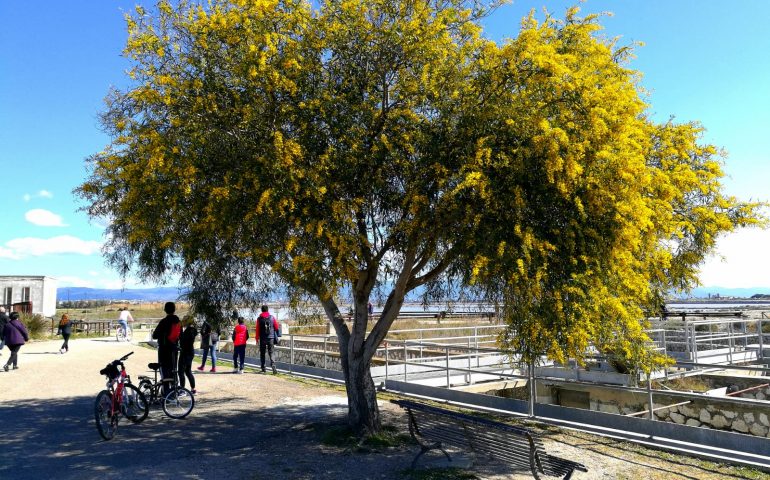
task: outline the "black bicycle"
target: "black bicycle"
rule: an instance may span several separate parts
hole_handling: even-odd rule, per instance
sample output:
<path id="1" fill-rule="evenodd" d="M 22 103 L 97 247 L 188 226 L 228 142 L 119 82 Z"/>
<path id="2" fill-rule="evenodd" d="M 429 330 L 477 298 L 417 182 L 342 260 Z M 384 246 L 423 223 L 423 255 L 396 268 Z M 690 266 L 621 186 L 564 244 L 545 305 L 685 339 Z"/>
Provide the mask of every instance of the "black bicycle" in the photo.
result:
<path id="1" fill-rule="evenodd" d="M 173 378 L 158 379 L 158 373 L 160 369 L 160 363 L 151 363 L 147 365 L 154 373 L 154 379 L 147 376 L 139 376 L 138 390 L 146 397 L 148 403 L 155 405 L 160 403 L 165 414 L 171 418 L 178 419 L 185 418 L 193 410 L 195 402 L 193 393 L 188 389 L 179 385 L 176 367 L 172 373 Z M 164 396 L 163 391 L 163 383 L 168 383 L 168 391 Z"/>
<path id="2" fill-rule="evenodd" d="M 116 432 L 121 414 L 134 423 L 140 423 L 147 417 L 149 408 L 148 402 L 145 396 L 137 387 L 130 383 L 130 378 L 127 374 L 123 361 L 134 353 L 131 352 L 119 359 L 113 361 L 100 371 L 100 374 L 105 375 L 107 379 L 106 388 L 98 394 L 94 405 L 95 420 L 100 436 L 106 440 L 112 439 Z"/>

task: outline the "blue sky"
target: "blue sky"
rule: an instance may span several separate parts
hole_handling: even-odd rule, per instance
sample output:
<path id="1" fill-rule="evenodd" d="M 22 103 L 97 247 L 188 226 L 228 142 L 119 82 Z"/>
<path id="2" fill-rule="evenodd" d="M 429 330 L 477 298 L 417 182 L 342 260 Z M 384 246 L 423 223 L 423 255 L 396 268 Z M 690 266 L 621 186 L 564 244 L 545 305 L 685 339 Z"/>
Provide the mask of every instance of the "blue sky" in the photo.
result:
<path id="1" fill-rule="evenodd" d="M 99 130 L 97 117 L 110 86 L 125 86 L 128 64 L 120 55 L 127 36 L 122 15 L 138 3 L 151 6 L 151 2 L 89 0 L 58 2 L 34 0 L 0 0 L 0 182 L 3 202 L 0 211 L 0 275 L 49 275 L 59 279 L 59 286 L 87 286 L 101 288 L 130 288 L 142 285 L 136 278 L 124 282 L 104 264 L 99 248 L 104 226 L 90 222 L 71 192 L 86 176 L 85 158 L 104 147 L 109 139 Z M 584 13 L 610 11 L 615 14 L 602 20 L 607 37 L 621 36 L 621 44 L 643 41 L 631 66 L 644 74 L 643 84 L 649 91 L 650 110 L 657 120 L 700 121 L 707 129 L 706 140 L 728 150 L 726 191 L 743 199 L 768 200 L 767 187 L 770 183 L 770 69 L 770 39 L 765 26 L 770 17 L 770 0 L 624 0 L 609 1 L 589 0 L 581 5 Z M 743 287 L 770 287 L 770 231 L 745 230 L 720 239 L 719 253 L 726 261 L 713 257 L 702 267 L 701 280 L 704 286 Z M 573 1 L 522 0 L 500 8 L 484 22 L 488 37 L 498 40 L 516 35 L 521 17 L 534 7 L 540 13 L 544 7 L 560 16 Z"/>

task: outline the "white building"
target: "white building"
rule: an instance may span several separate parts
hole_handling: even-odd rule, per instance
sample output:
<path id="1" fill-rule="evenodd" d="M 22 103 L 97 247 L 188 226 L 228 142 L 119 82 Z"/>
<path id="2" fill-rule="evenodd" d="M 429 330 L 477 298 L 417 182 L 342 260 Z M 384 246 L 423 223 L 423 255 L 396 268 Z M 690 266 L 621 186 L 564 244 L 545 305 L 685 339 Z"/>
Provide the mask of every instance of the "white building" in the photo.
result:
<path id="1" fill-rule="evenodd" d="M 56 312 L 57 288 L 57 280 L 51 277 L 43 276 L 0 276 L 0 305 L 5 306 L 7 311 L 29 312 L 53 318 Z"/>

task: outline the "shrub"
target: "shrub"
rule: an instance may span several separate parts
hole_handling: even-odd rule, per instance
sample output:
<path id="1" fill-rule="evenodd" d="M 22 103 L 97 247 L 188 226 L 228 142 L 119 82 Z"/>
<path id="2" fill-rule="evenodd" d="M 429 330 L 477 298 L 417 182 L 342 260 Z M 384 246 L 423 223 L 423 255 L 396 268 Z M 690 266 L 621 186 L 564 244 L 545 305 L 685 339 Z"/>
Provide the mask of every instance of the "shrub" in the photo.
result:
<path id="1" fill-rule="evenodd" d="M 47 337 L 48 330 L 50 327 L 50 321 L 41 315 L 37 314 L 20 314 L 20 319 L 26 327 L 31 339 L 39 339 Z"/>

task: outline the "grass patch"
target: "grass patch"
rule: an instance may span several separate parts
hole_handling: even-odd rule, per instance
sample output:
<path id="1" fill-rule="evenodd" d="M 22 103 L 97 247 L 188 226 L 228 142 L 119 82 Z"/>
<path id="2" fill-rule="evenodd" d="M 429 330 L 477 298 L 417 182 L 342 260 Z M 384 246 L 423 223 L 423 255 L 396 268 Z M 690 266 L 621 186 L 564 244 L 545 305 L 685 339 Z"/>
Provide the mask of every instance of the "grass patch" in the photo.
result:
<path id="1" fill-rule="evenodd" d="M 683 377 L 670 380 L 666 382 L 653 381 L 652 386 L 657 390 L 664 390 L 669 389 L 677 391 L 684 391 L 703 392 L 707 391 L 712 387 L 709 383 L 701 378 L 694 376 L 690 377 Z M 663 384 L 667 388 L 662 387 Z"/>
<path id="2" fill-rule="evenodd" d="M 360 438 L 346 425 L 335 425 L 330 427 L 326 427 L 321 425 L 315 425 L 316 430 L 324 429 L 320 433 L 320 440 L 322 444 L 346 449 L 360 453 L 366 453 L 380 451 L 391 448 L 407 445 L 412 443 L 411 437 L 407 434 L 401 433 L 398 428 L 392 425 L 383 425 L 381 429 L 377 434 Z"/>
<path id="3" fill-rule="evenodd" d="M 445 468 L 411 469 L 401 472 L 405 479 L 414 480 L 478 480 L 479 477 L 467 471 L 454 467 L 448 467 Z"/>

